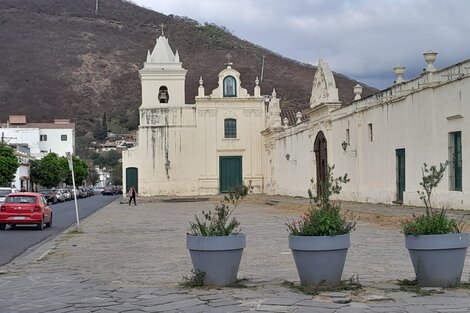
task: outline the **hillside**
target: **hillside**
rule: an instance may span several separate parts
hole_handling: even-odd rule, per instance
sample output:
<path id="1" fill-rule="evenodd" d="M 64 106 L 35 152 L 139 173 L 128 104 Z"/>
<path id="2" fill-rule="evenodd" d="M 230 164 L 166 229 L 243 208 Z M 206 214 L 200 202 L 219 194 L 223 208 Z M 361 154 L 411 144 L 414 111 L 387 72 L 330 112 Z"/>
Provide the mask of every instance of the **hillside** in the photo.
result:
<path id="1" fill-rule="evenodd" d="M 48 121 L 54 118 L 71 118 L 78 123 L 77 135 L 82 135 L 97 125 L 104 111 L 111 119 L 111 125 L 119 125 L 123 130 L 137 127 L 137 109 L 140 104 L 140 83 L 137 72 L 143 65 L 148 49 L 152 49 L 160 32 L 158 24 L 165 23 L 165 32 L 173 49 L 178 49 L 183 66 L 188 70 L 186 81 L 186 103 L 193 103 L 197 91 L 199 76 L 203 75 L 206 92 L 216 87 L 217 75 L 224 66 L 227 52 L 233 56 L 234 68 L 241 72 L 243 86 L 252 92 L 255 77 L 260 75 L 262 58 L 265 54 L 264 80 L 261 85 L 263 94 L 270 94 L 273 86 L 286 105 L 298 108 L 306 107 L 310 98 L 314 67 L 291 60 L 236 37 L 222 28 L 214 25 L 202 25 L 190 19 L 164 15 L 121 0 L 100 0 L 100 11 L 98 15 L 94 14 L 95 0 L 1 0 L 0 5 L 0 86 L 0 122 L 4 122 L 9 114 L 27 114 L 29 121 Z M 353 99 L 353 87 L 357 82 L 342 75 L 335 75 L 341 98 L 345 104 Z M 375 89 L 365 86 L 364 95 L 370 94 Z"/>

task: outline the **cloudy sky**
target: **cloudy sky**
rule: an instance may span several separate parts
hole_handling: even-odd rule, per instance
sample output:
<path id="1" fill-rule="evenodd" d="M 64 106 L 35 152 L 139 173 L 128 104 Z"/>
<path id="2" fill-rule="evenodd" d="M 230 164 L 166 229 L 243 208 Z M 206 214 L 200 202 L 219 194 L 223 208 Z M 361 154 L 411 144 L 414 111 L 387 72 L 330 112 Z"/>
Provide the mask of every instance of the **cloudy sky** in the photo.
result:
<path id="1" fill-rule="evenodd" d="M 470 1 L 465 0 L 281 0 L 132 0 L 138 4 L 162 13 L 189 17 L 198 21 L 214 23 L 226 27 L 235 35 L 285 56 L 299 61 L 314 64 L 321 58 L 325 59 L 333 70 L 347 75 L 381 90 L 393 83 L 394 77 L 392 68 L 400 64 L 406 67 L 405 79 L 416 77 L 425 66 L 422 53 L 429 50 L 438 52 L 436 67 L 441 68 L 470 57 Z"/>

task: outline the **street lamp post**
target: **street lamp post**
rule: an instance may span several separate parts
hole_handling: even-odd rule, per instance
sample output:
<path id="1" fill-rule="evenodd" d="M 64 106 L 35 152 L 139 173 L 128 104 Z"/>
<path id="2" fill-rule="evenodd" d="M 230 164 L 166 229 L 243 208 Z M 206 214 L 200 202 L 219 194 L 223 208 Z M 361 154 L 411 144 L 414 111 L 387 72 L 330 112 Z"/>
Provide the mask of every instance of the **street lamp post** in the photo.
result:
<path id="1" fill-rule="evenodd" d="M 66 153 L 68 162 L 69 168 L 71 171 L 72 179 L 74 194 L 74 198 L 76 215 L 77 225 L 77 229 L 80 229 L 79 216 L 79 212 L 78 207 L 76 187 L 74 175 L 73 163 L 72 154 L 69 152 Z"/>

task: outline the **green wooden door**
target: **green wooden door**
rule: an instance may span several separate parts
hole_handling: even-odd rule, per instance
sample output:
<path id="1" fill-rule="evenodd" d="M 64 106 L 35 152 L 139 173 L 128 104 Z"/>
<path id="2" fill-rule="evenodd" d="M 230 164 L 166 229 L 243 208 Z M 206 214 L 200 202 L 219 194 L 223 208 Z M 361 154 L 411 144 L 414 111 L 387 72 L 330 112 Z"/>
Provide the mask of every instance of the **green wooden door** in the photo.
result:
<path id="1" fill-rule="evenodd" d="M 397 201 L 403 203 L 403 194 L 405 190 L 405 149 L 396 149 L 396 175 Z"/>
<path id="2" fill-rule="evenodd" d="M 228 157 L 220 157 L 219 169 L 220 179 L 220 192 L 224 193 L 225 192 L 229 192 L 233 190 L 233 188 L 241 184 L 242 184 L 242 157 L 238 156 L 232 156 Z"/>
<path id="3" fill-rule="evenodd" d="M 458 191 L 462 191 L 462 151 L 461 132 L 460 131 L 454 133 L 454 144 L 453 162 L 455 178 L 454 185 L 454 190 Z"/>
<path id="4" fill-rule="evenodd" d="M 128 167 L 130 168 L 126 168 L 126 183 L 125 190 L 126 192 L 129 190 L 130 186 L 134 186 L 135 189 L 138 193 L 138 169 L 134 167 Z"/>

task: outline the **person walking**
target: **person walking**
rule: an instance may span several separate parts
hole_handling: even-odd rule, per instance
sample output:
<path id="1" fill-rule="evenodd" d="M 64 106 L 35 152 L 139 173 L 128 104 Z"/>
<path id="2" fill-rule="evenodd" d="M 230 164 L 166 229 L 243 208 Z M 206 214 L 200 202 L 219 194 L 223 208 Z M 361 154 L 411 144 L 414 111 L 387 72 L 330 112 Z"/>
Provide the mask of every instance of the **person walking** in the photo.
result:
<path id="1" fill-rule="evenodd" d="M 136 191 L 133 185 L 131 185 L 128 193 L 129 197 L 129 205 L 131 205 L 132 200 L 134 201 L 134 205 L 136 205 Z"/>

